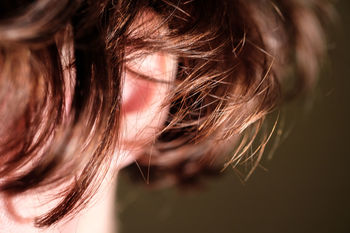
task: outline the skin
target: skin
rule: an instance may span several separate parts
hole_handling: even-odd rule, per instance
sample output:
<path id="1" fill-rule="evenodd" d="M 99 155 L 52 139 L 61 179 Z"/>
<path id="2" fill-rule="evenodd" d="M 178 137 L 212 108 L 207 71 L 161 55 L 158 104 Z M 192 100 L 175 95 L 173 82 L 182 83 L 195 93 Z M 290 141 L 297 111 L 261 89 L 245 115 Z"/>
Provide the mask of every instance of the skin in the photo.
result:
<path id="1" fill-rule="evenodd" d="M 176 65 L 176 60 L 172 55 L 161 53 L 154 53 L 141 56 L 125 64 L 125 71 L 123 76 L 122 101 L 122 113 L 121 142 L 116 154 L 114 163 L 115 167 L 109 171 L 103 180 L 96 194 L 85 208 L 72 218 L 68 218 L 49 228 L 45 229 L 39 229 L 33 226 L 34 217 L 42 214 L 48 211 L 54 206 L 55 202 L 49 199 L 59 190 L 39 190 L 35 193 L 25 194 L 16 197 L 9 203 L 4 197 L 0 196 L 0 232 L 24 232 L 29 233 L 44 232 L 60 232 L 69 233 L 116 232 L 116 217 L 114 216 L 115 202 L 116 183 L 118 171 L 131 163 L 135 160 L 142 150 L 142 146 L 154 137 L 164 122 L 167 115 L 168 109 L 162 105 L 162 102 L 169 91 L 170 85 L 165 83 L 170 83 L 175 79 Z M 146 18 L 152 18 L 152 21 L 157 20 L 152 13 L 148 12 L 138 18 L 142 21 Z M 66 109 L 69 110 L 71 97 L 68 90 L 66 98 Z M 146 76 L 161 81 L 159 82 L 151 81 L 143 79 L 142 76 Z M 70 77 L 66 71 L 65 76 L 65 81 L 71 83 Z M 142 26 L 152 28 L 151 21 Z"/>

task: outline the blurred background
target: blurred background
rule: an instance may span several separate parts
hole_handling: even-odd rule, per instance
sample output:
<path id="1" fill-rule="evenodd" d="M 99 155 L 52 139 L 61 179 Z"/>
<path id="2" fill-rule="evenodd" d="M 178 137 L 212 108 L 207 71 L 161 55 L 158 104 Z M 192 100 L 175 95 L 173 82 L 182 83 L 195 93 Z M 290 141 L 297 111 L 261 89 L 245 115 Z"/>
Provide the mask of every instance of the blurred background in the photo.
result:
<path id="1" fill-rule="evenodd" d="M 121 174 L 118 190 L 118 199 L 119 233 L 150 232 L 185 233 L 343 233 L 350 232 L 350 127 L 350 78 L 349 74 L 350 62 L 350 0 L 336 1 L 336 6 L 339 16 L 339 27 L 330 33 L 329 52 L 329 61 L 324 69 L 310 110 L 308 104 L 303 107 L 297 102 L 289 105 L 286 117 L 287 123 L 291 130 L 286 139 L 282 141 L 271 160 L 264 159 L 263 165 L 267 170 L 258 168 L 246 183 L 241 183 L 234 171 L 227 169 L 221 177 L 206 180 L 204 190 L 192 192 L 180 192 L 174 188 L 162 189 L 147 189 L 131 182 L 126 178 L 127 174 Z"/>

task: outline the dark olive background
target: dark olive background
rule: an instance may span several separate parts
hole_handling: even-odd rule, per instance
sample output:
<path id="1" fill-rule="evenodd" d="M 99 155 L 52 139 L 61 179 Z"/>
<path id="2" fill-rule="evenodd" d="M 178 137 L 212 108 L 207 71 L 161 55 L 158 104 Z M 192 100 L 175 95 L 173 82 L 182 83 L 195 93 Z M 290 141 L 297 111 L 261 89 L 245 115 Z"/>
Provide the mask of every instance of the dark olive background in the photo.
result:
<path id="1" fill-rule="evenodd" d="M 119 233 L 151 232 L 156 233 L 266 233 L 350 233 L 350 174 L 349 170 L 350 160 L 350 110 L 350 78 L 349 74 L 350 62 L 350 1 L 343 0 L 336 3 L 339 16 L 338 28 L 332 31 L 329 46 L 330 53 L 328 65 L 324 69 L 310 110 L 297 103 L 291 104 L 287 113 L 288 125 L 293 127 L 286 140 L 281 143 L 271 160 L 265 160 L 264 165 L 268 170 L 257 169 L 251 178 L 243 185 L 232 170 L 227 170 L 223 177 L 207 180 L 205 189 L 199 192 L 182 193 L 173 188 L 157 190 L 146 189 L 128 181 L 123 173 L 120 179 L 118 190 Z"/>

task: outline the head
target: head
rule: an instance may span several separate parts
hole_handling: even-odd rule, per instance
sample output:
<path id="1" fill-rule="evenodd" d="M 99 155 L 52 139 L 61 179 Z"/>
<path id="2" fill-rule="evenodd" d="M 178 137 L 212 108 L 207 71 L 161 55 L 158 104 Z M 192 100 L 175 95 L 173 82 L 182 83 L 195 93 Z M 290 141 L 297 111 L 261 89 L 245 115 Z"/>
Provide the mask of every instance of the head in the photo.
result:
<path id="1" fill-rule="evenodd" d="M 206 171 L 235 165 L 247 159 L 254 158 L 253 168 L 257 166 L 268 137 L 264 137 L 253 155 L 247 152 L 262 128 L 265 117 L 288 98 L 309 89 L 314 85 L 320 60 L 324 51 L 324 37 L 319 17 L 328 9 L 323 1 L 300 1 L 296 0 L 254 1 L 229 0 L 225 1 L 186 1 L 144 0 L 138 1 L 110 0 L 90 1 L 78 0 L 48 1 L 12 1 L 1 2 L 0 35 L 0 191 L 8 198 L 38 189 L 46 190 L 60 186 L 58 202 L 49 212 L 37 218 L 38 226 L 48 226 L 79 210 L 94 193 L 107 173 L 115 172 L 135 161 L 142 172 L 146 167 L 145 181 L 150 182 L 162 181 L 173 184 L 182 183 Z"/>

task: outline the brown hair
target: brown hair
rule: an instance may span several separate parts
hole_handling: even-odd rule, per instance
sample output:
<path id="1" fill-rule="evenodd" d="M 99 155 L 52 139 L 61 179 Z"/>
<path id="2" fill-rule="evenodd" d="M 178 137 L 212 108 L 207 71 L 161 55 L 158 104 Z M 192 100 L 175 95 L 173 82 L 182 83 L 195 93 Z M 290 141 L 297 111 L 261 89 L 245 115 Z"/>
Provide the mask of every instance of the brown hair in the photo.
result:
<path id="1" fill-rule="evenodd" d="M 41 227 L 50 225 L 82 207 L 98 186 L 98 181 L 106 172 L 118 146 L 120 110 L 121 75 L 124 69 L 126 48 L 130 54 L 141 50 L 145 53 L 164 52 L 178 56 L 178 67 L 176 81 L 164 105 L 171 105 L 167 120 L 155 141 L 145 146 L 145 154 L 137 162 L 140 169 L 147 168 L 151 179 L 165 179 L 174 183 L 180 183 L 214 166 L 214 160 L 231 156 L 226 166 L 254 157 L 253 169 L 258 163 L 266 143 L 266 136 L 254 154 L 244 157 L 260 130 L 266 115 L 273 110 L 287 97 L 306 90 L 313 86 L 325 45 L 322 24 L 318 16 L 328 14 L 327 2 L 321 1 L 277 0 L 271 1 L 263 0 L 249 1 L 243 0 L 209 1 L 152 0 L 124 1 L 102 0 L 98 1 L 70 0 L 18 1 L 12 0 L 0 2 L 0 133 L 0 190 L 9 197 L 37 188 L 69 183 L 59 196 L 60 202 L 47 214 L 38 218 L 36 224 Z M 161 25 L 167 28 L 166 33 L 153 33 L 160 28 L 155 26 L 154 31 L 140 34 L 133 33 L 131 26 L 135 18 L 143 11 L 154 11 L 162 20 Z M 67 86 L 64 74 L 69 74 L 74 82 Z M 73 93 L 72 103 L 65 103 L 69 92 Z M 286 89 L 291 83 L 294 87 Z"/>

